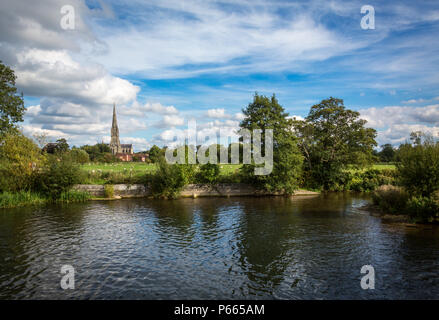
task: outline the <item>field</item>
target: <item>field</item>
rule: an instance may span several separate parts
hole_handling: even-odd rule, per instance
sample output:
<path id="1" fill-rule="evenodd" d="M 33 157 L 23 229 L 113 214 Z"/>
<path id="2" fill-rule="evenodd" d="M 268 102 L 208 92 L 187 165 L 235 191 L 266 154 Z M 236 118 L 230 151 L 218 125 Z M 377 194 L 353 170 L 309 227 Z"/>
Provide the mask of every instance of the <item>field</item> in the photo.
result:
<path id="1" fill-rule="evenodd" d="M 121 162 L 117 163 L 90 163 L 82 165 L 82 170 L 86 173 L 86 177 L 82 183 L 86 184 L 125 183 L 143 183 L 145 174 L 154 172 L 157 168 L 157 164 L 149 164 L 138 162 Z M 220 164 L 220 175 L 225 177 L 234 173 L 239 169 L 241 165 L 225 164 Z"/>
<path id="2" fill-rule="evenodd" d="M 156 164 L 147 164 L 139 162 L 121 162 L 117 163 L 102 163 L 94 164 L 96 163 L 83 164 L 82 169 L 88 172 L 93 170 L 97 171 L 106 172 L 116 172 L 125 173 L 130 171 L 134 174 L 142 173 L 150 173 L 156 170 Z M 234 172 L 239 169 L 241 165 L 228 164 L 220 164 L 221 174 L 225 175 L 230 174 Z M 394 164 L 376 164 L 371 167 L 378 170 L 389 169 L 394 169 L 396 168 Z"/>

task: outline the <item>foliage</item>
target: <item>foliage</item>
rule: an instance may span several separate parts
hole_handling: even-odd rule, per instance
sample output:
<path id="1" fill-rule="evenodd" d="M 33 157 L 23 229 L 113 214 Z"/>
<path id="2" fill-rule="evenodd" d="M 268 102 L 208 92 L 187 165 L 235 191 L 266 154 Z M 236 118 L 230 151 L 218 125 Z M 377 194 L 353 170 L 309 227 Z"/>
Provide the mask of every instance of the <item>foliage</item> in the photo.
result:
<path id="1" fill-rule="evenodd" d="M 197 181 L 202 183 L 206 183 L 213 184 L 217 183 L 220 176 L 220 166 L 217 164 L 207 163 L 200 166 L 199 171 L 197 175 Z"/>
<path id="2" fill-rule="evenodd" d="M 176 198 L 183 187 L 193 181 L 195 170 L 195 165 L 185 164 L 168 164 L 164 158 L 160 158 L 158 164 L 158 169 L 150 178 L 151 189 L 154 196 L 157 197 L 171 198 Z"/>
<path id="3" fill-rule="evenodd" d="M 0 137 L 4 136 L 8 132 L 13 131 L 17 132 L 16 123 L 23 121 L 23 117 L 25 110 L 23 96 L 17 95 L 17 88 L 15 87 L 16 77 L 13 70 L 0 61 Z"/>
<path id="4" fill-rule="evenodd" d="M 291 195 L 298 187 L 301 171 L 303 158 L 297 145 L 297 139 L 292 130 L 292 120 L 288 118 L 288 113 L 286 113 L 274 95 L 270 98 L 255 93 L 253 100 L 243 112 L 245 116 L 244 120 L 240 124 L 241 128 L 250 130 L 252 133 L 254 129 L 262 129 L 261 139 L 262 143 L 261 149 L 265 151 L 265 134 L 267 129 L 273 129 L 273 169 L 270 175 L 255 175 L 254 170 L 257 165 L 253 164 L 244 164 L 242 168 L 242 172 L 245 179 L 249 182 L 260 188 L 272 191 L 284 192 Z"/>
<path id="5" fill-rule="evenodd" d="M 9 133 L 5 134 L 3 142 L 0 146 L 0 191 L 8 191 L 29 190 L 32 184 L 32 175 L 35 170 L 37 170 L 44 160 L 39 148 L 33 141 L 17 131 L 16 133 Z"/>
<path id="6" fill-rule="evenodd" d="M 431 197 L 415 196 L 408 200 L 407 205 L 407 211 L 410 217 L 412 217 L 415 221 L 420 222 L 431 222 L 438 218 L 439 218 L 439 205 L 437 201 Z"/>
<path id="7" fill-rule="evenodd" d="M 349 182 L 347 186 L 346 185 L 346 190 L 356 191 L 361 192 L 366 192 L 373 191 L 380 186 L 385 185 L 390 185 L 395 183 L 396 178 L 396 174 L 395 170 L 391 170 L 387 169 L 383 170 L 371 169 L 363 171 L 357 171 L 350 173 Z"/>
<path id="8" fill-rule="evenodd" d="M 379 159 L 382 162 L 391 162 L 395 160 L 396 151 L 395 150 L 392 146 L 391 144 L 385 144 L 380 147 L 382 148 L 380 152 L 378 153 Z"/>
<path id="9" fill-rule="evenodd" d="M 21 190 L 16 192 L 4 192 L 0 193 L 0 208 L 9 208 L 22 206 L 27 205 L 38 205 L 45 204 L 48 200 L 37 193 L 34 193 L 28 190 L 28 191 Z"/>
<path id="10" fill-rule="evenodd" d="M 90 161 L 89 156 L 87 152 L 81 149 L 75 148 L 74 148 L 69 152 L 69 156 L 73 162 L 80 164 L 84 164 L 89 162 Z"/>
<path id="11" fill-rule="evenodd" d="M 349 165 L 354 165 L 358 167 L 363 167 L 373 161 L 373 148 L 376 144 L 376 130 L 369 128 L 365 128 L 366 120 L 360 119 L 360 113 L 345 108 L 342 100 L 331 97 L 311 107 L 309 114 L 304 121 L 298 120 L 294 120 L 294 129 L 299 137 L 299 144 L 305 158 L 304 167 L 306 172 L 305 177 L 308 181 L 308 186 L 315 188 L 321 187 L 326 190 L 332 190 L 336 189 L 340 182 L 345 179 L 343 170 Z"/>
<path id="12" fill-rule="evenodd" d="M 379 205 L 383 211 L 390 213 L 397 214 L 405 214 L 406 210 L 407 203 L 409 196 L 407 192 L 406 192 L 400 187 L 385 185 L 380 187 L 374 192 L 372 196 L 374 204 Z"/>
<path id="13" fill-rule="evenodd" d="M 108 144 L 100 143 L 98 143 L 92 146 L 88 145 L 86 145 L 82 146 L 79 148 L 85 151 L 89 154 L 90 161 L 97 162 L 110 162 L 117 161 L 115 157 L 111 154 L 111 152 L 110 148 Z"/>
<path id="14" fill-rule="evenodd" d="M 55 152 L 61 154 L 67 152 L 69 150 L 69 146 L 66 140 L 67 139 L 61 138 L 56 141 L 56 147 Z"/>
<path id="15" fill-rule="evenodd" d="M 430 197 L 439 187 L 439 144 L 434 142 L 431 140 L 427 140 L 422 143 L 413 145 L 407 144 L 401 145 L 398 151 L 398 157 L 400 161 L 397 165 L 397 171 L 400 177 L 400 184 L 405 187 L 410 194 L 417 196 Z"/>
<path id="16" fill-rule="evenodd" d="M 105 185 L 104 188 L 104 197 L 107 198 L 113 198 L 114 196 L 114 186 L 112 185 Z"/>
<path id="17" fill-rule="evenodd" d="M 149 153 L 149 158 L 152 163 L 157 163 L 159 162 L 159 158 L 164 156 L 163 150 L 158 147 L 159 146 L 153 145 L 150 149 L 148 153 Z"/>
<path id="18" fill-rule="evenodd" d="M 38 191 L 53 200 L 55 199 L 59 199 L 62 193 L 67 191 L 75 184 L 79 183 L 82 179 L 82 174 L 79 166 L 72 161 L 68 157 L 60 158 L 52 155 L 48 157 L 48 161 L 41 171 L 35 174 L 34 186 L 34 190 Z"/>

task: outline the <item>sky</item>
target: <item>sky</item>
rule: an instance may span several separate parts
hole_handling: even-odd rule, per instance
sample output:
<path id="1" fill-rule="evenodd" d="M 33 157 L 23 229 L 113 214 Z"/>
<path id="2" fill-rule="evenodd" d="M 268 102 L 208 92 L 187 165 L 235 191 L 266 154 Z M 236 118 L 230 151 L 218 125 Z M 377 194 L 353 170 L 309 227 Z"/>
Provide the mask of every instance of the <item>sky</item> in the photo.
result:
<path id="1" fill-rule="evenodd" d="M 410 132 L 420 130 L 438 136 L 439 129 L 439 1 L 363 1 L 313 0 L 309 1 L 223 0 L 132 0 L 128 1 L 68 0 L 0 0 L 0 59 L 16 71 L 18 90 L 24 93 L 26 112 L 21 128 L 28 137 L 45 133 L 49 142 L 65 137 L 70 145 L 77 146 L 110 140 L 112 104 L 116 103 L 121 143 L 132 143 L 136 152 L 146 150 L 154 144 L 161 146 L 171 144 L 176 134 L 186 132 L 188 120 L 196 120 L 199 136 L 217 134 L 221 128 L 230 133 L 235 133 L 243 116 L 242 110 L 250 103 L 255 92 L 266 95 L 276 94 L 279 102 L 291 116 L 306 117 L 311 106 L 331 96 L 343 99 L 346 107 L 358 111 L 378 133 L 377 144 L 391 143 L 396 146 L 409 138 Z M 364 4 L 374 8 L 374 28 L 362 29 L 361 21 L 369 12 L 360 12 Z M 66 12 L 61 10 L 66 4 L 74 8 L 74 28 L 64 28 Z"/>

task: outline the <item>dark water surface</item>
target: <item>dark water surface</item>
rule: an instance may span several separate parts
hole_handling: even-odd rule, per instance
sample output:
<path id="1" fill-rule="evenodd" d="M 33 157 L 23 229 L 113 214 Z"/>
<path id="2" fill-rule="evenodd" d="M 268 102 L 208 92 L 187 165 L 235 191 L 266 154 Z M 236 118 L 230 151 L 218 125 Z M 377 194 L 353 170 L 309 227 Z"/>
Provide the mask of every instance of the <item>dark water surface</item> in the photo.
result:
<path id="1" fill-rule="evenodd" d="M 78 298 L 83 299 L 260 299 L 367 299 L 412 298 L 439 299 L 439 235 L 436 229 L 430 230 L 414 229 L 385 223 L 358 208 L 368 202 L 365 198 L 343 194 L 334 194 L 324 196 L 296 198 L 229 198 L 184 199 L 171 201 L 141 199 L 54 206 L 43 208 L 27 208 L 0 210 L 0 299 Z M 360 284 L 362 265 L 373 265 L 376 275 L 375 290 L 362 290 Z M 71 264 L 75 269 L 75 290 L 61 290 L 61 265 Z"/>

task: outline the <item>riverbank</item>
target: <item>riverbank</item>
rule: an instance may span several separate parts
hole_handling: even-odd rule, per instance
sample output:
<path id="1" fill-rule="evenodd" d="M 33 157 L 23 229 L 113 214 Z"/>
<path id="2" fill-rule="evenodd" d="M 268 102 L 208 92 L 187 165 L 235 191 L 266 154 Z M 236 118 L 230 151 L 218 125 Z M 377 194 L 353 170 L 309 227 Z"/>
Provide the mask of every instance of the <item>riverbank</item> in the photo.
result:
<path id="1" fill-rule="evenodd" d="M 188 184 L 179 192 L 179 197 L 183 198 L 212 197 L 224 197 L 247 196 L 264 196 L 283 195 L 280 193 L 258 190 L 249 184 L 236 183 L 234 184 L 230 183 L 228 184 L 218 184 L 214 185 L 206 184 Z M 139 198 L 144 197 L 148 198 L 153 196 L 151 189 L 149 187 L 142 184 L 113 184 L 113 196 L 110 198 Z M 78 191 L 90 193 L 92 200 L 110 199 L 106 195 L 104 185 L 84 185 L 82 184 L 73 186 L 73 190 Z M 297 190 L 293 195 L 318 195 L 319 192 L 304 190 Z"/>
<path id="2" fill-rule="evenodd" d="M 413 228 L 430 229 L 439 227 L 438 222 L 418 222 L 413 219 L 408 215 L 404 214 L 392 214 L 384 211 L 377 205 L 370 203 L 359 208 L 366 212 L 371 216 L 380 218 L 382 222 L 387 223 L 398 224 L 404 226 L 408 228 Z"/>

